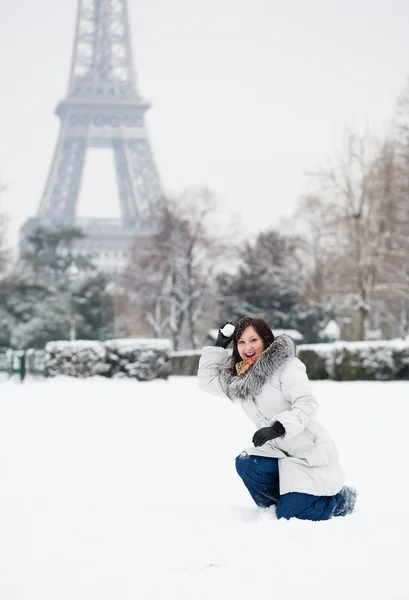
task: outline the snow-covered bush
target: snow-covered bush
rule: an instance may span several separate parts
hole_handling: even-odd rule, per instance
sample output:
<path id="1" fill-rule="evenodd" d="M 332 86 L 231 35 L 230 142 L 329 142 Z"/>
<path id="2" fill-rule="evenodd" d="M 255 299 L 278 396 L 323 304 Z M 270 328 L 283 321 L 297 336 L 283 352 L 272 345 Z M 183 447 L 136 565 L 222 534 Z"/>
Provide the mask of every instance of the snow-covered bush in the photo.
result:
<path id="1" fill-rule="evenodd" d="M 48 342 L 45 347 L 45 374 L 49 376 L 66 375 L 76 377 L 90 377 L 96 375 L 106 375 L 108 371 L 106 360 L 106 350 L 102 342 L 87 340 L 78 340 L 74 341 L 68 341 Z"/>
<path id="2" fill-rule="evenodd" d="M 335 349 L 333 355 L 333 371 L 332 375 L 334 380 L 384 380 L 393 379 L 396 371 L 391 347 L 377 347 L 365 346 L 363 347 L 347 347 Z"/>
<path id="3" fill-rule="evenodd" d="M 171 344 L 170 340 L 164 339 L 120 339 L 104 341 L 104 346 L 106 350 L 106 365 L 108 369 L 107 376 L 112 377 L 130 377 L 135 378 L 140 381 L 147 381 L 160 378 L 167 379 L 172 373 L 172 366 L 170 353 L 171 349 Z"/>
<path id="4" fill-rule="evenodd" d="M 109 377 L 130 377 L 142 381 L 146 381 L 157 378 L 166 378 L 171 375 L 183 376 L 187 375 L 196 376 L 201 350 L 190 350 L 172 351 L 170 339 L 120 339 L 101 342 L 92 341 L 58 342 L 49 342 L 46 347 L 45 361 L 40 357 L 35 371 L 39 372 L 44 361 L 46 375 L 54 376 L 61 374 L 83 377 L 98 375 Z M 403 340 L 360 342 L 342 342 L 301 345 L 297 347 L 297 355 L 306 365 L 309 379 L 362 380 L 374 380 L 409 379 L 409 340 Z"/>
<path id="5" fill-rule="evenodd" d="M 90 377 L 96 375 L 111 377 L 127 377 L 134 378 L 140 381 L 147 381 L 159 378 L 167 378 L 171 373 L 171 359 L 170 355 L 171 345 L 170 340 L 146 339 L 121 339 L 102 342 L 88 340 L 49 342 L 46 346 L 46 374 L 50 376 L 63 375 L 68 375 L 76 377 Z"/>
<path id="6" fill-rule="evenodd" d="M 324 379 L 328 378 L 340 381 L 347 380 L 376 380 L 409 379 L 409 341 L 399 340 L 382 340 L 384 341 L 352 342 L 338 342 L 327 344 L 315 344 L 299 346 L 297 355 L 306 365 L 310 379 Z"/>
<path id="7" fill-rule="evenodd" d="M 393 353 L 393 357 L 395 365 L 395 379 L 409 379 L 409 339 L 399 347 L 394 346 Z"/>
<path id="8" fill-rule="evenodd" d="M 314 348 L 314 345 L 307 347 L 298 347 L 297 356 L 306 366 L 308 375 L 310 379 L 321 380 L 330 378 L 331 360 L 330 353 L 319 352 L 319 350 Z M 316 344 L 315 346 L 321 346 L 321 344 Z"/>

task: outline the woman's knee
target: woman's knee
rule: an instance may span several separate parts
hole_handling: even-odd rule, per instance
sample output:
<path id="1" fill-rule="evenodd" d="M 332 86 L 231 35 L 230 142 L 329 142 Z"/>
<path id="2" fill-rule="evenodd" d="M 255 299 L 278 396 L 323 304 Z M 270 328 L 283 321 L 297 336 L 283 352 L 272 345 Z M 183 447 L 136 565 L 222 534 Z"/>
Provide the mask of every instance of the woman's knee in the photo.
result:
<path id="1" fill-rule="evenodd" d="M 253 470 L 251 457 L 246 452 L 242 452 L 241 454 L 237 456 L 235 460 L 236 470 L 240 477 L 244 477 Z"/>
<path id="2" fill-rule="evenodd" d="M 278 477 L 278 462 L 276 458 L 268 457 L 262 457 L 250 455 L 243 451 L 235 460 L 236 462 L 236 470 L 241 477 L 247 476 L 260 478 L 267 477 L 271 477 L 275 478 Z"/>

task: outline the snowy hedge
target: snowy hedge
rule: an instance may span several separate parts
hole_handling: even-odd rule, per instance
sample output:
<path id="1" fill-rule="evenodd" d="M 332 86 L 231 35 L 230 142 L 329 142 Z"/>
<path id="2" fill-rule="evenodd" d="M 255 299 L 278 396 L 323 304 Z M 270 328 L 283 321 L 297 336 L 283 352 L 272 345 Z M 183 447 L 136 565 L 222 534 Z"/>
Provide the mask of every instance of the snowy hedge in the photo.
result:
<path id="1" fill-rule="evenodd" d="M 183 376 L 193 376 L 197 375 L 199 361 L 201 353 L 201 350 L 183 350 L 181 351 L 174 351 L 171 353 L 172 363 L 172 375 Z"/>
<path id="2" fill-rule="evenodd" d="M 45 348 L 45 374 L 49 376 L 66 375 L 77 377 L 91 377 L 97 375 L 108 377 L 125 377 L 134 378 L 140 381 L 147 381 L 159 378 L 167 378 L 171 373 L 172 368 L 170 355 L 171 345 L 170 340 L 148 339 L 120 339 L 102 342 L 85 340 L 49 342 Z"/>
<path id="3" fill-rule="evenodd" d="M 45 369 L 48 376 L 66 375 L 76 377 L 88 377 L 96 375 L 104 375 L 106 371 L 105 359 L 106 353 L 103 343 L 96 341 L 79 340 L 75 341 L 66 341 L 48 342 L 45 347 Z"/>
<path id="4" fill-rule="evenodd" d="M 147 381 L 160 378 L 167 379 L 170 374 L 171 376 L 172 366 L 170 354 L 171 348 L 171 344 L 170 340 L 162 339 L 121 339 L 117 340 L 109 340 L 104 342 L 104 346 L 106 350 L 106 365 L 110 368 L 106 376 L 113 377 L 121 376 L 135 378 L 140 381 Z"/>
<path id="5" fill-rule="evenodd" d="M 303 345 L 297 346 L 297 355 L 306 365 L 309 378 L 313 380 L 329 379 L 340 380 L 374 380 L 409 379 L 409 340 L 390 340 L 392 341 L 366 342 L 340 342 Z M 182 350 L 177 352 L 172 352 L 172 375 L 197 375 L 198 366 L 201 350 Z"/>
<path id="6" fill-rule="evenodd" d="M 300 345 L 297 350 L 297 355 L 306 365 L 310 379 L 331 379 L 340 381 L 347 380 L 376 380 L 409 379 L 409 340 L 389 340 L 391 341 L 365 342 L 339 342 L 323 344 Z"/>
<path id="7" fill-rule="evenodd" d="M 166 379 L 169 375 L 184 376 L 196 376 L 201 350 L 191 350 L 171 351 L 171 340 L 139 339 L 123 339 L 125 340 L 57 342 L 49 342 L 46 346 L 45 359 L 43 351 L 34 351 L 41 354 L 41 360 L 29 364 L 29 370 L 40 374 L 44 363 L 44 375 L 54 376 L 62 374 L 77 377 L 89 377 L 95 375 L 110 377 L 130 377 L 142 381 L 160 378 Z M 409 340 L 392 340 L 375 342 L 341 342 L 301 345 L 297 346 L 297 355 L 306 365 L 310 379 L 359 380 L 390 380 L 409 379 Z M 6 370 L 6 355 L 0 352 L 0 370 Z"/>

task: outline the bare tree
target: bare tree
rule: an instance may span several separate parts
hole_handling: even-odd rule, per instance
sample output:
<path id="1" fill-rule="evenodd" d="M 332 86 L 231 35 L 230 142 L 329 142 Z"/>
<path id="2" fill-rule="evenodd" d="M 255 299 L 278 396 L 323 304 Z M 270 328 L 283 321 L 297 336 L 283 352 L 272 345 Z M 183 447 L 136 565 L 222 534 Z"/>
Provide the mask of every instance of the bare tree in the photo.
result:
<path id="1" fill-rule="evenodd" d="M 162 250 L 161 235 L 138 237 L 134 242 L 131 252 L 130 259 L 122 280 L 124 295 L 123 316 L 128 325 L 128 329 L 134 334 L 145 333 L 145 327 L 156 338 L 166 337 L 166 332 L 169 322 L 169 316 L 164 301 L 164 296 L 169 274 L 167 267 L 166 258 Z"/>
<path id="2" fill-rule="evenodd" d="M 331 287 L 331 280 L 333 273 L 333 264 L 338 254 L 336 238 L 340 212 L 339 207 L 323 200 L 319 195 L 309 194 L 301 198 L 291 219 L 291 230 L 298 228 L 300 232 L 303 268 L 307 270 L 308 274 L 306 278 L 308 302 L 313 306 L 324 307 L 331 301 L 333 291 Z"/>
<path id="3" fill-rule="evenodd" d="M 171 334 L 175 351 L 180 347 L 183 335 L 190 347 L 195 348 L 198 343 L 197 331 L 203 316 L 215 302 L 213 287 L 213 274 L 219 266 L 221 243 L 207 228 L 207 219 L 216 210 L 217 202 L 215 195 L 206 188 L 187 190 L 181 197 L 167 200 L 167 211 L 161 232 L 148 241 L 136 240 L 130 263 L 123 280 L 134 305 L 140 310 L 144 323 L 149 326 L 155 337 L 163 337 L 168 330 Z"/>
<path id="4" fill-rule="evenodd" d="M 372 310 L 388 290 L 396 294 L 407 294 L 409 288 L 406 270 L 402 257 L 407 250 L 407 244 L 401 219 L 402 207 L 402 196 L 400 192 L 401 171 L 398 167 L 395 148 L 391 143 L 376 144 L 367 136 L 360 136 L 354 133 L 348 133 L 344 151 L 339 158 L 324 169 L 315 173 L 321 194 L 326 197 L 336 216 L 336 225 L 331 232 L 336 246 L 330 262 L 330 269 L 327 274 L 329 289 L 346 307 L 352 308 L 359 314 L 357 339 L 365 339 L 369 328 L 369 317 Z"/>

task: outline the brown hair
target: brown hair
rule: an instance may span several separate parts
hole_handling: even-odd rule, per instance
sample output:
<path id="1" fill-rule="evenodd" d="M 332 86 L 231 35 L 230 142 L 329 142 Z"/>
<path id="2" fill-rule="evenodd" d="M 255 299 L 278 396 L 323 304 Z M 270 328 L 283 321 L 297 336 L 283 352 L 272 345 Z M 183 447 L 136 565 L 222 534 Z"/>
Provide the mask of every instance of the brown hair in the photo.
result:
<path id="1" fill-rule="evenodd" d="M 238 351 L 238 342 L 243 332 L 248 326 L 252 326 L 264 343 L 264 350 L 270 346 L 274 341 L 275 337 L 268 323 L 262 317 L 252 317 L 245 317 L 239 320 L 235 328 L 232 341 L 233 345 L 233 350 L 231 364 L 231 371 L 233 374 L 237 374 L 236 369 L 236 363 L 240 362 L 242 359 Z"/>

